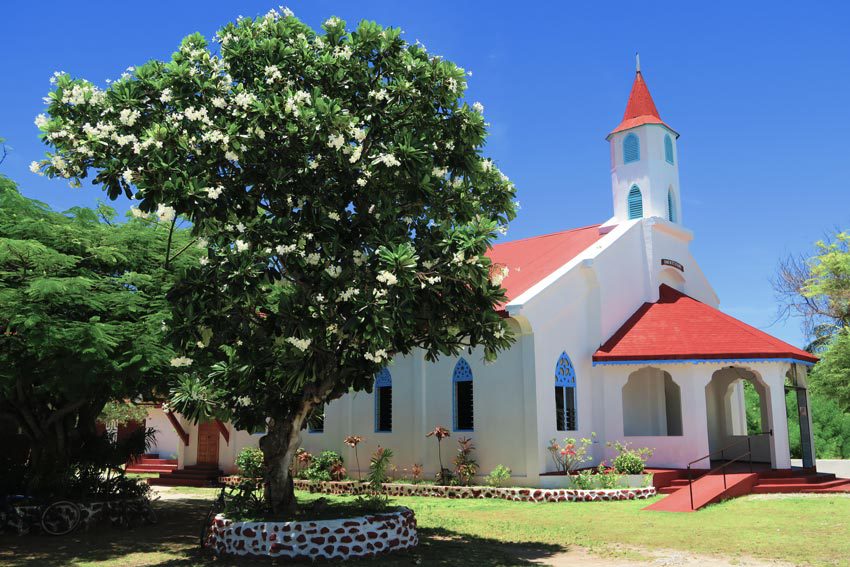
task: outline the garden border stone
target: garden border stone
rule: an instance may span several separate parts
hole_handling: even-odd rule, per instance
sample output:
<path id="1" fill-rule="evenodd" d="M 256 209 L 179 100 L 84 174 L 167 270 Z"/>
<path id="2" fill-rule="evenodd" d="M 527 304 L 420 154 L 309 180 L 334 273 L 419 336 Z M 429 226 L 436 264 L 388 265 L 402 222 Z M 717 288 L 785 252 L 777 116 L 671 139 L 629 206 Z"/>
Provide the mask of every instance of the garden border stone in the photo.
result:
<path id="1" fill-rule="evenodd" d="M 412 548 L 418 545 L 415 513 L 407 507 L 400 507 L 391 511 L 341 519 L 314 521 L 269 522 L 265 521 L 240 522 L 233 521 L 220 514 L 214 519 L 205 545 L 217 554 L 261 557 L 286 558 L 296 560 L 332 559 L 337 560 L 372 557 L 384 553 Z"/>
<path id="2" fill-rule="evenodd" d="M 654 486 L 611 489 L 555 489 L 516 487 L 452 486 L 439 486 L 428 484 L 415 484 L 385 483 L 383 487 L 383 493 L 389 496 L 424 496 L 463 499 L 477 499 L 490 498 L 526 502 L 568 502 L 616 501 L 646 499 L 656 495 L 656 490 Z M 368 484 L 355 481 L 312 481 L 297 479 L 293 481 L 296 489 L 317 493 L 340 495 L 367 495 L 372 491 Z M 224 484 L 233 484 L 239 481 L 238 475 L 218 479 Z"/>

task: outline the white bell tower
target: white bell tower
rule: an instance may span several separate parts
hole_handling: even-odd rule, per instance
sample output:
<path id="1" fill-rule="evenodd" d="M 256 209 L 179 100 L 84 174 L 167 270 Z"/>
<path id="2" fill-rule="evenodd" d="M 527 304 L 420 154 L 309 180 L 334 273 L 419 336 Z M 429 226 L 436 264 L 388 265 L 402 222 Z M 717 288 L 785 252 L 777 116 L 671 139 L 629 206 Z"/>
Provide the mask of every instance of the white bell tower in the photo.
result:
<path id="1" fill-rule="evenodd" d="M 614 204 L 614 224 L 640 218 L 659 217 L 675 223 L 681 223 L 682 215 L 679 187 L 677 140 L 678 134 L 661 120 L 640 70 L 640 59 L 636 57 L 636 75 L 622 122 L 605 138 L 610 142 L 612 187 Z"/>

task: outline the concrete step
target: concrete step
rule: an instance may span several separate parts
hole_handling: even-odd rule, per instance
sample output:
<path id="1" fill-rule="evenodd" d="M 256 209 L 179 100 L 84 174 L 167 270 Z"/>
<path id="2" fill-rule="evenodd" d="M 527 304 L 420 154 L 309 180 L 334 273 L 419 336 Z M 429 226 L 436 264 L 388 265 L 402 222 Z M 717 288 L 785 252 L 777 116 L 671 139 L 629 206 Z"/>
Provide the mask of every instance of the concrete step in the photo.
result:
<path id="1" fill-rule="evenodd" d="M 167 473 L 176 470 L 177 465 L 133 465 L 125 468 L 126 473 Z"/>
<path id="2" fill-rule="evenodd" d="M 170 459 L 150 458 L 144 457 L 133 462 L 133 464 L 141 464 L 164 465 L 177 465 L 178 463 L 177 459 Z"/>
<path id="3" fill-rule="evenodd" d="M 834 481 L 836 478 L 834 474 L 824 473 L 820 473 L 818 474 L 814 474 L 786 477 L 760 477 L 760 483 L 771 484 L 819 484 Z"/>
<path id="4" fill-rule="evenodd" d="M 844 487 L 850 492 L 850 481 L 843 479 L 837 479 L 825 482 L 811 483 L 802 482 L 798 483 L 775 483 L 773 478 L 770 482 L 764 481 L 760 482 L 754 487 L 752 492 L 757 494 L 774 493 L 794 493 L 831 492 Z"/>

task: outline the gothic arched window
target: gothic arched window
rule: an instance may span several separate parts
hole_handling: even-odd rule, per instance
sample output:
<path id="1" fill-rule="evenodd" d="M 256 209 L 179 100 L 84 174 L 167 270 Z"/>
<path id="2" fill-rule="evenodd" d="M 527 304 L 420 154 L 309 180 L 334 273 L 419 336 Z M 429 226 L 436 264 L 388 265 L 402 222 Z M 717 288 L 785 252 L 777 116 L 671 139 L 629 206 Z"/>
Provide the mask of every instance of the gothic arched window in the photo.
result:
<path id="1" fill-rule="evenodd" d="M 628 216 L 629 220 L 641 218 L 643 217 L 643 211 L 642 194 L 639 188 L 635 185 L 633 185 L 628 194 Z"/>
<path id="2" fill-rule="evenodd" d="M 667 134 L 664 139 L 664 143 L 665 159 L 669 164 L 674 164 L 673 149 L 673 144 L 671 136 Z"/>
<path id="3" fill-rule="evenodd" d="M 638 136 L 633 133 L 629 133 L 624 139 L 623 144 L 623 149 L 624 163 L 632 163 L 640 160 L 640 144 Z"/>
<path id="4" fill-rule="evenodd" d="M 557 362 L 555 372 L 555 395 L 556 429 L 560 431 L 576 431 L 577 425 L 576 375 L 572 364 L 567 354 L 562 352 Z"/>
<path id="5" fill-rule="evenodd" d="M 392 432 L 392 378 L 388 369 L 384 368 L 376 376 L 374 386 L 375 410 L 375 432 Z"/>
<path id="6" fill-rule="evenodd" d="M 473 398 L 473 377 L 471 369 L 468 363 L 462 358 L 460 358 L 454 368 L 452 381 L 453 385 L 454 427 L 454 431 L 472 431 L 474 427 Z"/>
<path id="7" fill-rule="evenodd" d="M 668 213 L 668 219 L 672 222 L 676 222 L 676 216 L 675 201 L 672 187 L 668 189 L 667 205 Z"/>

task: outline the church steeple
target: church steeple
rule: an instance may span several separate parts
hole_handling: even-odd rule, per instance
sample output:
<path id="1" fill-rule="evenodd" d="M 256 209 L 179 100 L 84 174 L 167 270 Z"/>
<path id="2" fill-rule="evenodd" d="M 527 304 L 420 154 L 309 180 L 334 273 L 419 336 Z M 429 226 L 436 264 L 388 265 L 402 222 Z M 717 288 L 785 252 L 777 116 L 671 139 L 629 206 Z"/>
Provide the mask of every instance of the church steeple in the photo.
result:
<path id="1" fill-rule="evenodd" d="M 681 222 L 681 211 L 679 195 L 678 160 L 676 141 L 679 135 L 662 120 L 643 77 L 638 56 L 636 60 L 636 73 L 622 121 L 606 138 L 611 145 L 611 166 L 614 207 L 614 220 L 619 222 L 648 217 L 660 217 L 673 222 Z"/>

